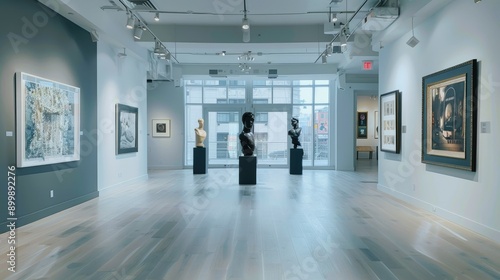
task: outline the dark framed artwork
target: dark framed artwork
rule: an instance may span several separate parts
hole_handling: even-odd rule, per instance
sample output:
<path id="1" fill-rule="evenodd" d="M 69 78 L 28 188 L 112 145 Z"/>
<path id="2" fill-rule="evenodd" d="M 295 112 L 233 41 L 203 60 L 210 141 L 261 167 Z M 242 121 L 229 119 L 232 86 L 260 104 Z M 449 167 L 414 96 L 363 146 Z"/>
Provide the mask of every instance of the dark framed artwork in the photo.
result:
<path id="1" fill-rule="evenodd" d="M 379 111 L 375 111 L 374 114 L 374 128 L 375 126 L 374 133 L 374 139 L 378 139 L 379 137 Z"/>
<path id="2" fill-rule="evenodd" d="M 400 129 L 401 125 L 400 120 L 401 120 L 400 99 L 400 92 L 397 90 L 380 95 L 380 118 L 379 122 L 381 127 L 380 132 L 380 147 L 381 151 L 395 153 L 400 153 Z"/>
<path id="3" fill-rule="evenodd" d="M 138 108 L 125 105 L 121 104 L 116 104 L 116 154 L 130 153 L 138 151 Z"/>
<path id="4" fill-rule="evenodd" d="M 422 78 L 422 98 L 422 162 L 471 171 L 476 171 L 476 148 L 477 118 L 476 104 L 477 100 L 477 63 L 475 59 L 429 75 Z"/>
<path id="5" fill-rule="evenodd" d="M 16 147 L 17 167 L 27 167 L 75 161 L 80 160 L 80 88 L 47 79 L 19 71 L 16 75 Z"/>
<path id="6" fill-rule="evenodd" d="M 170 120 L 168 119 L 153 119 L 152 122 L 152 136 L 155 137 L 170 137 L 170 130 L 171 132 L 170 125 Z"/>
<path id="7" fill-rule="evenodd" d="M 367 128 L 368 120 L 368 112 L 357 112 L 357 138 L 360 139 L 367 139 L 368 135 L 368 126 Z"/>

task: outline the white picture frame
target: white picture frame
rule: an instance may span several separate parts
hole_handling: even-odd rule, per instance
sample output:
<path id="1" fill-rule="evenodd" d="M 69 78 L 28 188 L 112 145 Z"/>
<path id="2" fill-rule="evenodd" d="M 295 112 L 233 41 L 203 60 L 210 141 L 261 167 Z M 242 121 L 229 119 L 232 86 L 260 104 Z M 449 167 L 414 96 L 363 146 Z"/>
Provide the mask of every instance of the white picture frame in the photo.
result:
<path id="1" fill-rule="evenodd" d="M 16 72 L 16 164 L 19 168 L 75 161 L 80 160 L 80 88 L 47 79 L 22 72 Z"/>
<path id="2" fill-rule="evenodd" d="M 153 119 L 152 122 L 152 136 L 155 137 L 167 137 L 167 138 L 171 137 L 171 120 L 169 119 Z"/>

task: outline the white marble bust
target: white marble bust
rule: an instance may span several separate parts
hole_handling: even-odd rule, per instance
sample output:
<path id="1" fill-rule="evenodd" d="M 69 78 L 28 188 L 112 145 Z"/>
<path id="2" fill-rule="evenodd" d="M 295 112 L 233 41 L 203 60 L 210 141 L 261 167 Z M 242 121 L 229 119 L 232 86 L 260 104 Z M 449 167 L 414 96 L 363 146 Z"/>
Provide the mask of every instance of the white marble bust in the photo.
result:
<path id="1" fill-rule="evenodd" d="M 198 119 L 199 127 L 194 129 L 195 130 L 196 140 L 196 147 L 204 147 L 204 143 L 203 143 L 207 135 L 205 130 L 204 129 L 204 120 L 202 119 Z"/>

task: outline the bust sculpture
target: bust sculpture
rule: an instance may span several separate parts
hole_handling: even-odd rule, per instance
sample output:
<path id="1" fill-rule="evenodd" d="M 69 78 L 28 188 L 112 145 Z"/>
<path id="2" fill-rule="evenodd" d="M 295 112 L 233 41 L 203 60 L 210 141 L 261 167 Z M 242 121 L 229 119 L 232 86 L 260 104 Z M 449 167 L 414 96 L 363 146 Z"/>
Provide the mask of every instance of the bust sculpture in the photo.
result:
<path id="1" fill-rule="evenodd" d="M 291 138 L 293 146 L 294 144 L 294 149 L 297 149 L 297 146 L 301 146 L 299 139 L 298 139 L 301 133 L 301 128 L 298 126 L 299 120 L 295 117 L 291 119 L 292 130 L 291 128 L 288 132 L 288 134 Z"/>
<path id="2" fill-rule="evenodd" d="M 240 142 L 244 156 L 252 156 L 255 148 L 254 136 L 252 130 L 255 118 L 253 113 L 249 112 L 245 112 L 242 116 L 242 121 L 244 126 L 243 130 L 239 135 Z"/>
<path id="3" fill-rule="evenodd" d="M 204 120 L 202 119 L 198 119 L 199 127 L 194 129 L 195 130 L 196 140 L 196 147 L 204 147 L 204 143 L 203 143 L 207 135 L 205 130 L 204 129 Z"/>

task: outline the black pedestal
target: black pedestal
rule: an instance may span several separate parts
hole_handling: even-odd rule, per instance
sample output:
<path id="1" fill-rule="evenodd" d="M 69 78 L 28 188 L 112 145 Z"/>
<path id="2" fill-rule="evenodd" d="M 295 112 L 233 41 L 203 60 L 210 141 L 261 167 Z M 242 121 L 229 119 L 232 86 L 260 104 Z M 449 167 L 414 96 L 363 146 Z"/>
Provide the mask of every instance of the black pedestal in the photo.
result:
<path id="1" fill-rule="evenodd" d="M 239 159 L 239 184 L 251 184 L 255 185 L 256 183 L 256 178 L 257 160 L 256 156 L 240 156 Z"/>
<path id="2" fill-rule="evenodd" d="M 290 168 L 289 170 L 290 174 L 295 174 L 300 175 L 302 174 L 303 166 L 302 162 L 303 156 L 303 149 L 290 149 Z"/>
<path id="3" fill-rule="evenodd" d="M 206 174 L 207 172 L 207 165 L 206 148 L 204 147 L 194 147 L 193 150 L 193 174 Z"/>

